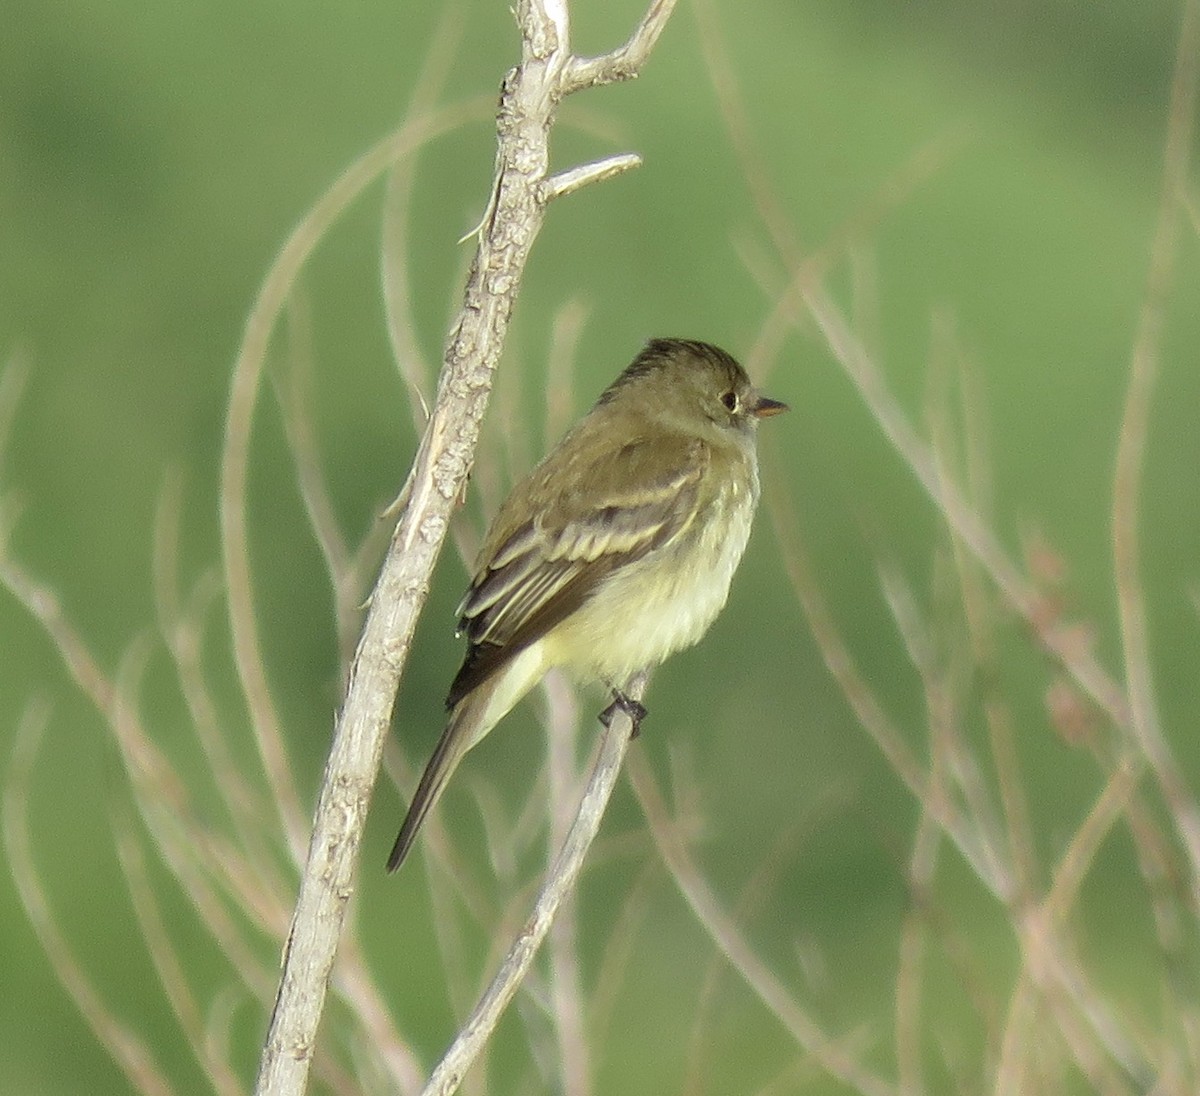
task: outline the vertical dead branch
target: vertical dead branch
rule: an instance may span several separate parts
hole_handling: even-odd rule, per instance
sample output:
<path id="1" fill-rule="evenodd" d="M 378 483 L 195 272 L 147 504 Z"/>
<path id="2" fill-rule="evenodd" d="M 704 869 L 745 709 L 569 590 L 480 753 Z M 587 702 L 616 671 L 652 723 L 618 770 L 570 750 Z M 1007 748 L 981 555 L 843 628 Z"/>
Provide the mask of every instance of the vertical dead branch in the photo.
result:
<path id="1" fill-rule="evenodd" d="M 516 11 L 522 42 L 521 62 L 504 80 L 497 119 L 498 149 L 492 198 L 482 223 L 461 311 L 451 330 L 434 408 L 413 464 L 408 497 L 371 600 L 322 785 L 296 908 L 284 955 L 282 976 L 256 1084 L 258 1093 L 289 1094 L 304 1092 L 325 995 L 349 898 L 365 819 L 401 674 L 453 507 L 470 467 L 508 323 L 528 255 L 550 200 L 638 163 L 627 155 L 548 178 L 549 136 L 561 98 L 572 91 L 636 76 L 674 8 L 674 0 L 655 0 L 629 42 L 611 54 L 583 61 L 569 50 L 569 19 L 565 0 L 522 0 Z M 244 546 L 244 478 L 233 485 L 238 495 L 225 531 Z M 247 691 L 262 696 L 266 682 L 253 675 Z M 245 555 L 235 560 L 244 583 L 249 583 Z M 461 1066 L 441 1071 L 457 1083 Z M 242 628 L 253 636 L 253 620 L 241 620 Z M 294 826 L 294 810 L 284 809 L 285 821 Z M 275 725 L 268 703 L 263 715 Z M 285 778 L 283 803 L 290 802 Z"/>

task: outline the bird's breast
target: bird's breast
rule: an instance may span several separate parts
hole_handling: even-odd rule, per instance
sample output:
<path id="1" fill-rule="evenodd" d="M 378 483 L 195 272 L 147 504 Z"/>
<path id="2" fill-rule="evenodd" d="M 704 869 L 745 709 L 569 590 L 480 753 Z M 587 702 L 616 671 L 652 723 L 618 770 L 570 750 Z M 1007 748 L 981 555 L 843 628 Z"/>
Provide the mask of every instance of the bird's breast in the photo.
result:
<path id="1" fill-rule="evenodd" d="M 611 575 L 585 604 L 546 637 L 549 658 L 582 679 L 603 679 L 619 685 L 639 670 L 655 666 L 675 652 L 698 642 L 725 604 L 733 575 L 746 548 L 758 494 L 757 476 L 753 474 L 740 482 L 731 478 L 692 523 L 673 540 Z"/>

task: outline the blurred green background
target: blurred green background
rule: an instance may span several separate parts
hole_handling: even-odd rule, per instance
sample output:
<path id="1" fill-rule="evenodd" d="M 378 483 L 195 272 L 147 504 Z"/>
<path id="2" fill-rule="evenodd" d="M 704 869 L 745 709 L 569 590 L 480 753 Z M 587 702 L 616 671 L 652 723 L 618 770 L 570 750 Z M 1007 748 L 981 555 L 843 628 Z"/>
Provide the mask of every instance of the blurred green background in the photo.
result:
<path id="1" fill-rule="evenodd" d="M 185 579 L 218 563 L 217 474 L 230 369 L 256 289 L 291 227 L 348 163 L 398 122 L 435 33 L 441 4 L 152 4 L 18 0 L 5 6 L 0 70 L 0 357 L 30 369 L 0 480 L 16 522 L 10 552 L 51 586 L 108 671 L 153 623 L 150 534 L 166 470 L 182 474 Z M 1108 523 L 1115 440 L 1160 190 L 1167 98 L 1181 7 L 1172 1 L 766 0 L 750 7 L 717 0 L 716 22 L 770 178 L 804 248 L 818 248 L 877 205 L 877 192 L 923 148 L 941 149 L 938 167 L 855 238 L 858 257 L 873 273 L 872 344 L 901 403 L 919 419 L 937 315 L 950 318 L 979 379 L 998 533 L 1013 552 L 1036 529 L 1068 565 L 1069 612 L 1091 622 L 1108 666 L 1119 665 Z M 704 643 L 658 674 L 642 749 L 662 774 L 674 756 L 688 771 L 707 825 L 699 856 L 731 902 L 778 833 L 799 824 L 800 841 L 751 923 L 753 939 L 834 1031 L 886 1029 L 913 805 L 852 718 L 822 664 L 762 520 L 726 613 Z M 767 243 L 717 106 L 694 13 L 681 5 L 641 80 L 568 102 L 553 142 L 557 167 L 628 149 L 643 154 L 642 169 L 556 204 L 535 247 L 503 362 L 530 458 L 542 451 L 543 371 L 554 312 L 575 298 L 589 309 L 578 356 L 576 410 L 581 410 L 651 335 L 685 335 L 747 353 L 771 305 L 739 257 Z M 876 559 L 895 564 L 927 598 L 938 522 L 816 335 L 791 337 L 767 385 L 795 411 L 766 427 L 777 436 L 767 474 L 788 483 L 825 592 L 852 648 L 915 748 L 925 741 L 922 695 L 875 578 Z M 39 867 L 83 964 L 187 1091 L 203 1090 L 141 951 L 108 832 L 128 795 L 101 720 L 72 689 L 51 644 L 13 599 L 0 594 L 0 744 L 4 758 L 31 697 L 54 705 L 29 809 Z M 385 334 L 379 287 L 380 183 L 337 225 L 301 281 L 317 369 L 319 442 L 344 530 L 357 541 L 401 484 L 415 441 Z M 1153 414 L 1142 521 L 1152 643 L 1164 723 L 1192 786 L 1200 782 L 1196 610 L 1200 396 L 1197 237 L 1184 231 Z M 306 794 L 316 787 L 339 694 L 330 604 L 269 393 L 260 405 L 251 488 L 254 561 L 270 674 Z M 58 986 L 4 873 L 0 875 L 0 1088 L 26 1094 L 127 1092 L 126 1084 Z M 693 1005 L 708 966 L 702 936 L 667 883 L 656 883 L 635 947 L 636 993 L 616 1015 L 598 1092 L 680 1092 Z M 436 358 L 462 281 L 468 233 L 486 202 L 494 149 L 489 112 L 422 153 L 414 195 L 411 269 L 419 346 Z M 365 846 L 361 912 L 400 1023 L 431 1062 L 452 1031 L 453 1015 L 438 982 L 420 870 L 386 880 L 379 869 L 400 816 L 400 797 L 381 785 Z M 1050 861 L 1096 794 L 1095 767 L 1050 731 L 1039 700 L 1048 674 L 1037 658 L 1017 655 L 1009 677 L 1041 855 Z M 409 757 L 426 756 L 459 653 L 449 622 L 464 570 L 447 554 L 397 707 Z M 1089 888 L 1088 929 L 1114 993 L 1139 995 L 1152 952 L 1144 909 L 1122 892 L 1132 852 L 1115 838 Z M 708 1093 L 748 1091 L 768 1081 L 795 1051 L 731 976 L 713 1032 Z M 507 3 L 473 0 L 442 100 L 493 95 L 518 46 Z M 514 809 L 543 750 L 529 712 L 488 741 L 472 764 Z M 636 867 L 614 861 L 585 883 L 585 970 L 596 962 Z M 641 10 L 638 0 L 575 4 L 574 47 L 595 54 L 623 40 Z M 145 712 L 166 750 L 187 766 L 182 708 L 153 661 Z M 950 884 L 974 933 L 995 936 L 997 968 L 1014 961 L 1002 918 L 966 884 Z M 229 979 L 182 908 L 176 926 L 209 998 Z M 232 1007 L 247 1071 L 264 1018 L 243 1000 Z M 513 1051 L 497 1061 L 491 1092 L 515 1091 L 529 1064 Z M 231 721 L 243 720 L 217 634 L 210 657 Z M 614 803 L 610 832 L 638 832 L 638 810 L 624 789 Z M 979 1033 L 945 1015 L 945 1042 L 970 1045 Z M 1024 633 L 1008 620 L 1002 639 L 1018 650 Z M 830 283 L 849 302 L 844 260 Z"/>

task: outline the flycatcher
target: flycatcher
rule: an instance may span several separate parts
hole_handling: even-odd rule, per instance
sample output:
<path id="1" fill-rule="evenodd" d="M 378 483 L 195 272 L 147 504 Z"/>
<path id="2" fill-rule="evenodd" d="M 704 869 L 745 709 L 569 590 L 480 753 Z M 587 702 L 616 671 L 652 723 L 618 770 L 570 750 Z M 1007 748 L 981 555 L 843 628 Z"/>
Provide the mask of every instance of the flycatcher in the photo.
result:
<path id="1" fill-rule="evenodd" d="M 658 338 L 650 342 L 593 407 L 509 494 L 484 540 L 474 578 L 459 607 L 458 631 L 469 639 L 466 656 L 447 696 L 448 722 L 422 776 L 386 866 L 393 872 L 407 856 L 419 827 L 464 755 L 553 667 L 561 667 L 577 680 L 604 682 L 615 698 L 601 719 L 622 707 L 637 723 L 646 711 L 622 692 L 631 676 L 698 642 L 719 613 L 746 545 L 759 495 L 755 432 L 759 421 L 788 407 L 757 392 L 740 364 L 724 350 L 702 342 Z"/>

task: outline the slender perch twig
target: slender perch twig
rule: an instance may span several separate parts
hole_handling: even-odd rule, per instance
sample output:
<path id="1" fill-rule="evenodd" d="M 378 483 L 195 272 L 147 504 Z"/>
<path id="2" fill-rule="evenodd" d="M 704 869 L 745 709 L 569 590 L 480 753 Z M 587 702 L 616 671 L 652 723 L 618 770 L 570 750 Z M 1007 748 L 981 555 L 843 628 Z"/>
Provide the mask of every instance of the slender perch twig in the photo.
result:
<path id="1" fill-rule="evenodd" d="M 519 987 L 551 925 L 555 912 L 574 886 L 587 851 L 596 836 L 605 808 L 618 779 L 632 729 L 630 717 L 620 708 L 603 733 L 600 750 L 574 820 L 530 914 L 495 977 L 429 1079 L 421 1096 L 447 1096 L 455 1091 Z M 625 691 L 631 699 L 641 700 L 647 677 L 641 673 Z"/>
<path id="2" fill-rule="evenodd" d="M 563 1096 L 590 1096 L 592 1089 L 589 1072 L 589 1049 L 585 1027 L 585 1008 L 578 948 L 579 928 L 576 901 L 568 894 L 550 928 L 548 944 L 550 1001 L 561 1073 L 559 1082 Z M 560 674 L 552 674 L 543 682 L 546 699 L 547 761 L 550 808 L 548 852 L 551 857 L 564 848 L 577 811 L 579 714 L 575 693 Z"/>
<path id="3" fill-rule="evenodd" d="M 365 819 L 402 670 L 454 504 L 470 468 L 496 365 L 527 257 L 542 222 L 548 200 L 569 188 L 547 182 L 549 135 L 560 99 L 574 90 L 634 77 L 650 53 L 674 6 L 674 0 L 654 0 L 629 42 L 611 54 L 584 61 L 571 55 L 566 0 L 520 0 L 516 13 L 522 40 L 522 62 L 504 79 L 497 118 L 498 150 L 492 198 L 480 228 L 462 309 L 450 333 L 435 404 L 414 462 L 407 499 L 372 597 L 322 784 L 306 864 L 284 956 L 281 981 L 260 1066 L 257 1093 L 290 1094 L 303 1092 L 316 1042 L 316 1034 L 353 879 Z M 587 179 L 609 173 L 591 171 Z"/>

